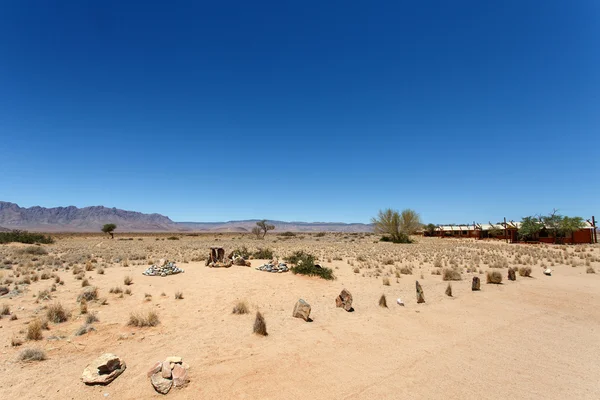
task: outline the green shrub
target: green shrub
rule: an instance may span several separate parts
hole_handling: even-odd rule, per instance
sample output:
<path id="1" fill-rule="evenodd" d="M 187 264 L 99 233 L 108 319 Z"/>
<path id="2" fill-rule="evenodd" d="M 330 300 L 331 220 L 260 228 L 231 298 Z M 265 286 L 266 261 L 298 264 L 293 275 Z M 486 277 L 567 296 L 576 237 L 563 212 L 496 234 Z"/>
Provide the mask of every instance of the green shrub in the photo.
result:
<path id="1" fill-rule="evenodd" d="M 171 236 L 166 238 L 168 239 L 166 240 L 180 240 L 179 237 L 175 236 Z"/>
<path id="2" fill-rule="evenodd" d="M 49 236 L 37 233 L 32 233 L 25 231 L 18 230 L 14 230 L 9 232 L 0 232 L 0 244 L 15 242 L 29 244 L 34 244 L 38 243 L 43 244 L 51 244 L 55 241 Z"/>
<path id="3" fill-rule="evenodd" d="M 46 255 L 48 254 L 47 250 L 42 247 L 38 246 L 29 246 L 19 250 L 18 252 L 22 254 L 37 255 Z"/>
<path id="4" fill-rule="evenodd" d="M 245 259 L 247 259 L 249 258 L 251 254 L 249 250 L 248 250 L 246 246 L 241 246 L 243 247 L 234 250 L 233 253 L 234 256 L 239 256 Z"/>
<path id="5" fill-rule="evenodd" d="M 274 255 L 273 251 L 267 248 L 258 248 L 258 250 L 257 251 L 253 253 L 253 257 L 257 259 L 273 259 Z"/>
<path id="6" fill-rule="evenodd" d="M 297 251 L 285 259 L 285 261 L 295 265 L 289 269 L 293 272 L 291 273 L 312 276 L 318 276 L 329 281 L 335 279 L 332 269 L 320 266 L 316 266 L 314 262 L 314 256 L 308 253 L 301 251 Z"/>
<path id="7" fill-rule="evenodd" d="M 278 236 L 291 237 L 293 237 L 297 235 L 293 232 L 288 231 L 286 232 L 285 232 L 278 234 Z"/>
<path id="8" fill-rule="evenodd" d="M 382 242 L 390 242 L 398 244 L 406 244 L 413 243 L 413 241 L 408 237 L 410 236 L 400 233 L 398 237 L 399 238 L 394 239 L 388 236 L 382 236 L 380 240 Z"/>

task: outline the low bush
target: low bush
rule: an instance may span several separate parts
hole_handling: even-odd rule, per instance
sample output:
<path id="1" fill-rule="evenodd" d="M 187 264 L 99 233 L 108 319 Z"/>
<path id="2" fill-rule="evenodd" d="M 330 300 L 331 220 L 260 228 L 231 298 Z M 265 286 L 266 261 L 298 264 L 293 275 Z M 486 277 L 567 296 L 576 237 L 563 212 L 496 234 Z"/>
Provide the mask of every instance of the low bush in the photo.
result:
<path id="1" fill-rule="evenodd" d="M 26 339 L 29 340 L 41 340 L 43 339 L 42 330 L 44 325 L 41 320 L 37 319 L 31 321 L 27 326 Z"/>
<path id="2" fill-rule="evenodd" d="M 18 230 L 14 230 L 9 232 L 0 232 L 0 244 L 16 242 L 18 243 L 33 244 L 39 243 L 42 244 L 51 244 L 55 241 L 49 236 L 37 233 L 32 233 L 25 231 Z"/>
<path id="3" fill-rule="evenodd" d="M 498 284 L 502 283 L 502 274 L 499 272 L 496 271 L 492 272 L 487 272 L 487 283 L 490 284 Z"/>
<path id="4" fill-rule="evenodd" d="M 244 301 L 238 301 L 234 307 L 232 311 L 233 314 L 242 315 L 242 314 L 246 314 L 249 312 L 247 303 Z"/>
<path id="5" fill-rule="evenodd" d="M 380 240 L 382 242 L 390 242 L 398 244 L 408 244 L 413 243 L 409 236 L 404 234 L 400 234 L 397 238 L 393 238 L 388 236 L 382 236 Z"/>
<path id="6" fill-rule="evenodd" d="M 56 323 L 61 323 L 66 321 L 70 318 L 70 313 L 63 307 L 61 303 L 57 302 L 49 306 L 46 312 L 46 316 L 49 321 Z"/>
<path id="7" fill-rule="evenodd" d="M 271 249 L 265 248 L 258 248 L 258 250 L 252 254 L 255 259 L 273 259 L 274 255 L 273 251 Z"/>
<path id="8" fill-rule="evenodd" d="M 318 276 L 329 281 L 335 279 L 332 270 L 329 268 L 315 265 L 314 260 L 314 256 L 308 253 L 301 251 L 297 251 L 285 259 L 288 262 L 295 265 L 290 268 L 292 273 L 310 276 Z"/>
<path id="9" fill-rule="evenodd" d="M 19 360 L 22 361 L 43 361 L 47 359 L 46 355 L 42 350 L 38 349 L 24 349 L 19 355 Z"/>
<path id="10" fill-rule="evenodd" d="M 243 246 L 239 248 L 234 250 L 233 252 L 233 256 L 237 256 L 247 259 L 252 255 L 246 246 Z"/>
<path id="11" fill-rule="evenodd" d="M 446 281 L 458 281 L 462 280 L 462 277 L 460 271 L 453 269 L 445 268 L 447 269 L 443 269 L 443 280 Z"/>
<path id="12" fill-rule="evenodd" d="M 40 246 L 30 246 L 22 248 L 18 251 L 20 254 L 39 255 L 47 255 L 48 253 L 46 249 Z"/>
<path id="13" fill-rule="evenodd" d="M 529 277 L 531 276 L 532 268 L 530 267 L 523 267 L 519 268 L 519 275 L 525 277 Z"/>
<path id="14" fill-rule="evenodd" d="M 128 325 L 136 327 L 152 327 L 156 326 L 160 323 L 159 318 L 157 313 L 153 311 L 150 311 L 146 313 L 131 313 L 129 318 Z"/>

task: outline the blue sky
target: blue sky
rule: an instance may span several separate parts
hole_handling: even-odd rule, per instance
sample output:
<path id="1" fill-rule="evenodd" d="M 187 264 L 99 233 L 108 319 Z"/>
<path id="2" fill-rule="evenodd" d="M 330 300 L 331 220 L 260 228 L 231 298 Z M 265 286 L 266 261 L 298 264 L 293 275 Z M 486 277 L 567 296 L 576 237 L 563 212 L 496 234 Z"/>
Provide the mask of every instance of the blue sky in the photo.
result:
<path id="1" fill-rule="evenodd" d="M 367 222 L 382 208 L 414 208 L 426 222 L 443 223 L 514 219 L 558 208 L 564 214 L 587 217 L 600 214 L 600 170 L 598 160 L 600 111 L 600 1 L 370 1 L 280 2 L 254 2 L 4 1 L 0 6 L 0 200 L 31 206 L 98 205 L 165 214 L 177 221 L 215 221 L 256 218 L 313 221 Z"/>

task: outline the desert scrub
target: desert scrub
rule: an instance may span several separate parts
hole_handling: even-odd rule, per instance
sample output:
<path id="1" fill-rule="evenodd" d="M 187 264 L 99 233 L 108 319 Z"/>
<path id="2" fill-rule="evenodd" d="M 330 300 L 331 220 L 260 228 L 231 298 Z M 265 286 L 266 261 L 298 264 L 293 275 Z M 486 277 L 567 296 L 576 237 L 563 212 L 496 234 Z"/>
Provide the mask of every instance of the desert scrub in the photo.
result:
<path id="1" fill-rule="evenodd" d="M 16 242 L 18 243 L 33 244 L 37 243 L 46 244 L 50 244 L 55 242 L 50 236 L 46 236 L 42 234 L 34 233 L 30 233 L 26 231 L 16 230 L 8 232 L 0 232 L 0 244 Z"/>
<path id="2" fill-rule="evenodd" d="M 159 318 L 157 313 L 153 311 L 149 311 L 145 313 L 139 312 L 130 314 L 128 324 L 129 326 L 140 327 L 152 327 L 156 326 L 160 323 Z"/>
<path id="3" fill-rule="evenodd" d="M 241 315 L 243 314 L 247 314 L 249 311 L 247 304 L 245 301 L 238 301 L 234 307 L 232 311 L 233 314 Z"/>
<path id="4" fill-rule="evenodd" d="M 496 271 L 492 272 L 487 272 L 486 279 L 487 277 L 487 283 L 490 284 L 500 284 L 502 281 L 502 274 L 499 272 Z"/>
<path id="5" fill-rule="evenodd" d="M 265 248 L 258 248 L 258 250 L 252 254 L 255 259 L 273 259 L 274 255 L 273 251 L 271 249 Z"/>
<path id="6" fill-rule="evenodd" d="M 446 281 L 458 281 L 463 279 L 459 270 L 446 268 L 444 269 L 443 270 L 443 280 Z"/>
<path id="7" fill-rule="evenodd" d="M 333 280 L 335 277 L 331 269 L 324 267 L 315 265 L 314 260 L 314 256 L 308 253 L 301 251 L 297 251 L 285 259 L 288 262 L 295 265 L 289 269 L 293 272 L 291 273 L 312 276 L 318 276 L 327 280 Z"/>
<path id="8" fill-rule="evenodd" d="M 183 296 L 183 292 L 179 291 L 178 290 L 175 294 L 175 299 L 179 300 L 184 298 Z"/>
<path id="9" fill-rule="evenodd" d="M 29 246 L 18 250 L 18 253 L 22 254 L 35 255 L 46 255 L 49 253 L 43 247 L 39 246 Z"/>
<path id="10" fill-rule="evenodd" d="M 26 339 L 29 340 L 42 340 L 43 338 L 42 332 L 43 326 L 44 324 L 39 319 L 35 319 L 28 324 L 26 334 Z"/>
<path id="11" fill-rule="evenodd" d="M 49 306 L 46 312 L 47 319 L 51 322 L 57 323 L 61 323 L 66 321 L 70 318 L 70 313 L 65 309 L 61 303 L 57 302 Z"/>
<path id="12" fill-rule="evenodd" d="M 22 361 L 43 361 L 47 359 L 46 355 L 42 350 L 38 349 L 33 349 L 29 348 L 31 349 L 26 349 L 22 351 L 19 355 L 19 360 Z"/>
<path id="13" fill-rule="evenodd" d="M 530 267 L 523 267 L 519 268 L 519 275 L 523 277 L 529 277 L 531 276 L 532 268 Z"/>

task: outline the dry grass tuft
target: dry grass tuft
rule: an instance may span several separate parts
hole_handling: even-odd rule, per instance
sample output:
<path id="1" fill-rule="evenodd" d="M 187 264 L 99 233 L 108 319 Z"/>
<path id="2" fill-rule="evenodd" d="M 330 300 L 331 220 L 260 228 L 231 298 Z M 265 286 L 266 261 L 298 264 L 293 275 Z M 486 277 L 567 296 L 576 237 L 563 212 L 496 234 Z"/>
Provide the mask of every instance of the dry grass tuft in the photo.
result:
<path id="1" fill-rule="evenodd" d="M 265 320 L 262 314 L 258 311 L 257 310 L 255 321 L 253 327 L 253 331 L 254 333 L 259 335 L 266 336 L 268 335 Z"/>
<path id="2" fill-rule="evenodd" d="M 459 270 L 446 268 L 444 269 L 443 270 L 443 280 L 446 281 L 459 281 L 463 279 Z"/>
<path id="3" fill-rule="evenodd" d="M 20 338 L 13 336 L 11 339 L 11 346 L 14 347 L 22 346 L 23 342 Z"/>
<path id="4" fill-rule="evenodd" d="M 590 268 L 589 266 L 586 270 L 586 273 L 591 274 L 595 274 L 596 272 L 594 268 L 590 266 Z"/>
<path id="5" fill-rule="evenodd" d="M 80 314 L 85 314 L 88 312 L 87 301 L 85 299 L 81 299 L 83 300 L 80 303 Z"/>
<path id="6" fill-rule="evenodd" d="M 29 340 L 42 340 L 43 338 L 42 332 L 43 326 L 44 324 L 39 319 L 35 319 L 28 324 L 27 328 L 26 339 Z"/>
<path id="7" fill-rule="evenodd" d="M 175 294 L 175 299 L 180 300 L 178 299 L 183 299 L 184 297 L 183 298 L 183 293 L 181 291 L 177 291 Z"/>
<path id="8" fill-rule="evenodd" d="M 127 286 L 131 285 L 133 282 L 133 278 L 130 276 L 126 276 L 124 279 L 124 284 Z"/>
<path id="9" fill-rule="evenodd" d="M 498 284 L 502 283 L 502 274 L 499 272 L 496 271 L 492 272 L 487 272 L 487 283 L 490 284 Z"/>
<path id="10" fill-rule="evenodd" d="M 46 312 L 46 316 L 49 321 L 56 323 L 61 323 L 66 321 L 70 318 L 70 313 L 66 310 L 60 302 L 56 302 L 48 307 Z"/>
<path id="11" fill-rule="evenodd" d="M 86 324 L 91 324 L 95 322 L 99 321 L 97 317 L 96 313 L 92 312 L 93 313 L 89 313 L 86 317 Z"/>
<path id="12" fill-rule="evenodd" d="M 138 327 L 152 327 L 156 326 L 160 323 L 159 318 L 157 313 L 153 311 L 150 311 L 145 314 L 140 312 L 136 313 L 131 313 L 129 318 L 128 325 Z"/>
<path id="13" fill-rule="evenodd" d="M 390 286 L 390 281 L 388 277 L 384 277 L 383 280 L 383 285 L 388 286 Z"/>
<path id="14" fill-rule="evenodd" d="M 531 267 L 523 267 L 519 268 L 519 275 L 525 277 L 530 277 L 531 275 L 532 270 Z"/>
<path id="15" fill-rule="evenodd" d="M 31 349 L 26 349 L 22 351 L 19 355 L 19 360 L 22 361 L 42 361 L 47 359 L 46 355 L 42 350 L 38 349 L 33 349 L 29 348 Z"/>
<path id="16" fill-rule="evenodd" d="M 239 314 L 237 315 L 247 314 L 249 311 L 247 303 L 244 301 L 238 301 L 234 307 L 232 311 L 233 314 Z"/>
<path id="17" fill-rule="evenodd" d="M 388 308 L 387 303 L 386 296 L 383 294 L 382 294 L 379 300 L 379 306 L 383 308 Z"/>
<path id="18" fill-rule="evenodd" d="M 10 306 L 7 304 L 3 304 L 1 309 L 0 310 L 0 315 L 10 315 Z"/>

